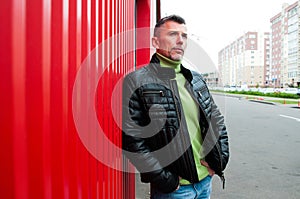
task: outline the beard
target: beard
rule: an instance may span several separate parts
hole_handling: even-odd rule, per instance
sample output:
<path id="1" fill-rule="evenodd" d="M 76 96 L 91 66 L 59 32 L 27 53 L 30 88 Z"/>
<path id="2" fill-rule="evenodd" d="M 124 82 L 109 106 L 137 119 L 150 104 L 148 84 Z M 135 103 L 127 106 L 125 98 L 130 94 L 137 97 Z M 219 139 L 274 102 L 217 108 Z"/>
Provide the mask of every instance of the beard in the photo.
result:
<path id="1" fill-rule="evenodd" d="M 181 61 L 183 58 L 183 54 L 181 54 L 173 53 L 175 54 L 171 53 L 170 55 L 170 59 L 174 60 L 175 61 Z"/>
<path id="2" fill-rule="evenodd" d="M 171 48 L 171 50 L 167 51 L 169 50 L 157 49 L 157 51 L 158 53 L 172 60 L 177 61 L 181 61 L 183 59 L 184 51 L 183 49 L 179 48 Z"/>
<path id="3" fill-rule="evenodd" d="M 171 59 L 175 61 L 181 61 L 183 59 L 184 51 L 183 49 L 179 48 L 172 48 L 170 52 L 169 51 Z"/>

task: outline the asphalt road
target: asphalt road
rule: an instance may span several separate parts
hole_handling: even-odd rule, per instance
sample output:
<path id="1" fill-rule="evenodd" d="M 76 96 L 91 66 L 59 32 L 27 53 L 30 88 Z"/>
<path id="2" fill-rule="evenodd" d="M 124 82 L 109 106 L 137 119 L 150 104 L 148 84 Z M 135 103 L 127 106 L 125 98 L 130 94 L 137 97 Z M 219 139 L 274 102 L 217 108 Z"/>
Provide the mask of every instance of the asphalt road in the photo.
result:
<path id="1" fill-rule="evenodd" d="M 300 199 L 300 110 L 286 105 L 273 105 L 254 102 L 236 98 L 228 97 L 215 96 L 215 99 L 220 106 L 225 116 L 230 138 L 230 148 L 231 156 L 229 164 L 226 170 L 226 189 L 222 191 L 218 177 L 214 177 L 212 199 L 256 199 L 260 198 L 265 199 Z"/>
<path id="2" fill-rule="evenodd" d="M 254 102 L 233 97 L 226 97 L 218 95 L 214 95 L 215 100 L 224 115 L 229 134 L 231 158 L 227 168 L 225 172 L 226 182 L 225 190 L 222 189 L 221 182 L 216 175 L 213 179 L 213 186 L 212 199 L 300 199 L 300 193 L 300 109 L 287 105 L 273 105 Z M 137 176 L 136 198 L 140 199 L 149 198 L 149 186 L 146 184 L 141 184 Z"/>

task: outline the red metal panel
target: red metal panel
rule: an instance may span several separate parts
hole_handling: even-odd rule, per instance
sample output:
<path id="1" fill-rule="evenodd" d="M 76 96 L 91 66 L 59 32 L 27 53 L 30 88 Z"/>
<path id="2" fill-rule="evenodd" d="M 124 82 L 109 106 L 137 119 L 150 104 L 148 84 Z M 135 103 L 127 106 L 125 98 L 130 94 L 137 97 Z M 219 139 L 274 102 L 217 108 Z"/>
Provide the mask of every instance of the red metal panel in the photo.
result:
<path id="1" fill-rule="evenodd" d="M 75 75 L 80 63 L 80 31 L 76 31 L 80 29 L 80 18 L 79 2 L 75 0 L 69 0 L 69 7 L 68 11 L 69 15 L 68 20 L 68 26 L 69 30 L 68 35 L 68 44 L 69 54 L 68 58 L 69 68 L 68 85 L 69 83 L 68 95 L 72 97 L 72 91 L 70 88 L 73 84 Z M 68 179 L 68 187 L 69 191 L 68 192 L 69 198 L 80 198 L 79 190 L 78 186 L 79 178 L 77 174 L 78 172 L 78 166 L 73 165 L 79 165 L 80 161 L 78 159 L 78 154 L 81 144 L 79 139 L 76 135 L 76 130 L 73 124 L 73 119 L 70 114 L 68 117 L 68 131 L 66 132 L 69 137 L 67 141 L 67 146 L 66 148 L 68 156 L 64 158 L 66 159 L 65 166 L 68 173 L 65 174 Z M 69 110 L 71 110 L 71 104 L 69 104 Z"/>
<path id="2" fill-rule="evenodd" d="M 128 167 L 127 163 L 123 162 L 121 151 L 114 150 L 114 146 L 121 147 L 121 130 L 114 120 L 111 108 L 111 97 L 116 85 L 122 76 L 134 68 L 135 63 L 134 40 L 135 16 L 136 2 L 142 1 L 128 0 L 114 1 L 86 0 L 14 0 L 10 1 L 1 1 L 0 10 L 0 74 L 4 74 L 1 78 L 0 91 L 1 95 L 0 100 L 0 194 L 1 198 L 58 198 L 134 198 L 134 174 L 123 175 L 122 171 L 111 168 L 95 158 L 93 154 L 89 152 L 78 135 L 72 112 L 72 95 L 76 76 L 84 60 L 93 53 L 95 48 L 101 48 L 102 54 L 97 56 L 101 63 L 108 66 L 104 72 L 101 64 L 98 69 L 90 69 L 90 79 L 80 79 L 81 89 L 90 89 L 89 84 L 98 82 L 98 93 L 93 99 L 87 99 L 96 102 L 91 107 L 96 106 L 99 122 L 113 146 L 102 140 L 98 140 L 96 148 L 108 151 L 104 155 L 107 160 L 116 161 L 115 164 Z M 111 40 L 114 36 L 127 31 L 132 31 L 129 39 L 125 37 Z M 145 15 L 150 15 L 149 7 L 142 6 L 140 10 Z M 94 71 L 105 74 L 98 81 Z M 118 93 L 119 99 L 114 99 L 113 104 L 118 104 L 122 93 Z M 90 114 L 94 109 L 83 110 L 82 114 Z M 88 130 L 92 131 L 97 124 L 92 123 Z M 121 55 L 110 63 L 108 61 L 116 55 Z M 124 54 L 125 50 L 132 47 L 132 51 Z M 114 109 L 121 113 L 121 107 L 119 106 Z M 103 45 L 106 41 L 110 41 L 109 45 Z M 116 117 L 121 118 L 121 114 Z"/>
<path id="3" fill-rule="evenodd" d="M 51 139 L 50 120 L 50 92 L 51 72 L 50 74 L 51 68 L 51 10 L 51 1 L 43 1 L 42 28 L 42 83 L 43 89 L 42 87 L 43 97 L 42 104 L 43 115 L 42 122 L 43 128 L 41 132 L 43 136 L 42 141 L 43 163 L 42 161 L 43 177 L 43 189 L 44 191 L 43 198 L 48 199 L 52 198 L 51 177 L 51 146 L 48 141 Z"/>
<path id="4" fill-rule="evenodd" d="M 131 171 L 131 173 L 125 173 L 123 177 L 124 178 L 123 182 L 124 186 L 123 185 L 124 193 L 124 198 L 134 198 L 135 196 L 135 186 L 133 186 L 133 185 L 135 181 L 135 176 L 133 173 L 135 170 L 132 165 L 127 163 L 128 162 L 124 162 L 124 167 L 126 171 Z M 126 39 L 124 44 L 122 47 L 122 51 L 126 51 L 126 49 L 135 49 L 135 37 L 137 37 L 137 35 L 130 35 L 133 34 L 132 30 L 133 30 L 140 27 L 134 22 L 136 21 L 124 21 L 123 26 L 123 31 L 128 31 L 129 33 L 128 34 L 131 39 Z M 140 56 L 139 51 L 137 48 L 135 52 L 132 51 L 127 53 L 128 57 L 125 57 L 124 58 L 123 63 L 125 63 L 124 73 L 128 73 L 127 72 L 132 70 L 138 66 L 138 60 L 136 60 L 136 56 Z M 136 1 L 136 3 L 135 7 L 130 7 L 126 4 L 126 0 L 123 0 L 124 3 L 122 8 L 123 12 L 123 18 L 130 18 L 138 14 L 136 13 L 139 9 L 142 13 L 143 10 L 143 6 L 142 8 L 139 3 L 141 1 Z M 136 22 L 137 21 L 144 20 L 137 16 Z M 135 58 L 135 59 L 129 59 L 127 58 L 131 56 Z M 148 60 L 147 56 L 143 59 Z M 147 15 L 147 11 L 143 14 Z M 147 39 L 147 36 L 144 38 Z M 141 57 L 138 59 L 142 59 Z M 129 9 L 129 12 L 125 12 L 128 11 Z"/>
<path id="5" fill-rule="evenodd" d="M 12 109 L 13 117 L 12 121 L 13 149 L 13 153 L 11 154 L 13 157 L 13 165 L 9 165 L 14 168 L 14 190 L 15 198 L 28 198 L 28 160 L 27 143 L 26 120 L 26 104 L 25 97 L 26 89 L 25 91 L 26 51 L 26 43 L 25 45 L 26 37 L 25 33 L 26 31 L 26 1 L 22 1 L 22 2 L 15 0 L 12 5 L 12 58 L 11 62 L 12 68 L 12 100 L 13 104 Z"/>
<path id="6" fill-rule="evenodd" d="M 150 27 L 150 20 L 151 0 L 146 0 L 142 1 L 137 1 L 137 8 L 136 12 L 137 18 L 137 28 L 143 28 L 143 29 L 149 28 L 149 34 L 139 34 L 139 30 L 137 33 L 136 38 L 138 45 L 139 46 L 148 46 L 148 48 L 142 49 L 137 49 L 136 56 L 137 54 L 136 61 L 136 65 L 138 68 L 143 66 L 149 62 L 149 59 L 144 59 L 146 58 L 150 58 Z M 143 31 L 141 32 L 145 33 L 144 29 Z"/>
<path id="7" fill-rule="evenodd" d="M 14 159 L 12 155 L 13 153 L 13 111 L 13 94 L 12 90 L 13 86 L 12 81 L 12 41 L 13 37 L 12 32 L 13 23 L 12 25 L 13 18 L 12 1 L 2 1 L 0 4 L 0 25 L 1 29 L 0 34 L 0 74 L 2 74 L 0 86 L 0 91 L 1 95 L 0 100 L 0 119 L 1 123 L 0 128 L 0 147 L 1 145 L 0 154 L 0 159 L 1 163 L 0 170 L 0 193 L 1 197 L 6 198 L 14 198 L 14 169 L 13 164 Z"/>
<path id="8" fill-rule="evenodd" d="M 50 146 L 51 183 L 51 194 L 53 198 L 63 198 L 64 194 L 63 174 L 63 170 L 62 166 L 63 160 L 63 133 L 63 90 L 62 86 L 63 82 L 63 72 L 62 70 L 63 66 L 62 57 L 65 56 L 62 49 L 63 45 L 63 21 L 62 23 L 63 15 L 63 5 L 61 1 L 51 1 L 51 28 L 50 61 L 51 65 L 50 70 L 50 112 L 50 119 L 49 117 L 50 129 L 51 135 L 48 143 Z"/>
<path id="9" fill-rule="evenodd" d="M 25 100 L 26 134 L 26 138 L 28 165 L 28 179 L 26 183 L 28 184 L 28 198 L 39 198 L 43 197 L 43 185 L 42 154 L 42 150 L 36 150 L 42 148 L 42 138 L 43 122 L 42 117 L 35 117 L 38 116 L 43 116 L 42 101 L 43 103 L 42 80 L 42 30 L 42 18 L 37 16 L 42 16 L 42 2 L 38 0 L 32 0 L 30 1 L 26 1 L 26 6 L 25 39 L 25 83 Z"/>

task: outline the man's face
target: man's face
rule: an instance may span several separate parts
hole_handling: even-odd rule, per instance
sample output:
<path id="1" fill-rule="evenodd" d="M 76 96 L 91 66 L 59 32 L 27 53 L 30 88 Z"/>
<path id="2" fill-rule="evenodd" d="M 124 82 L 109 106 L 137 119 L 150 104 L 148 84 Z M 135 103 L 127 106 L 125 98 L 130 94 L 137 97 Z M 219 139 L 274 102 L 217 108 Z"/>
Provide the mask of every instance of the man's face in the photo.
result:
<path id="1" fill-rule="evenodd" d="M 170 21 L 168 21 L 162 25 L 159 29 L 157 35 L 155 35 L 152 39 L 152 44 L 156 49 L 156 51 L 164 56 L 176 61 L 182 60 L 187 44 L 187 29 L 185 25 L 186 24 L 180 24 L 176 22 Z"/>

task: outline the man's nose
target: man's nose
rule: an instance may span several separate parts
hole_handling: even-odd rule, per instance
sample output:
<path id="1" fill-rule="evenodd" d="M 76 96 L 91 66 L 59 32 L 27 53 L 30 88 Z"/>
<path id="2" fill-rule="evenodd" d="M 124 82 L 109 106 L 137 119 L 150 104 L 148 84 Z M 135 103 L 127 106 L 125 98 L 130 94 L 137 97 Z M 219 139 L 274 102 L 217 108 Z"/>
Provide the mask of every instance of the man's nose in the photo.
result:
<path id="1" fill-rule="evenodd" d="M 177 43 L 181 43 L 181 45 L 184 41 L 184 40 L 183 36 L 179 34 L 178 36 Z"/>

